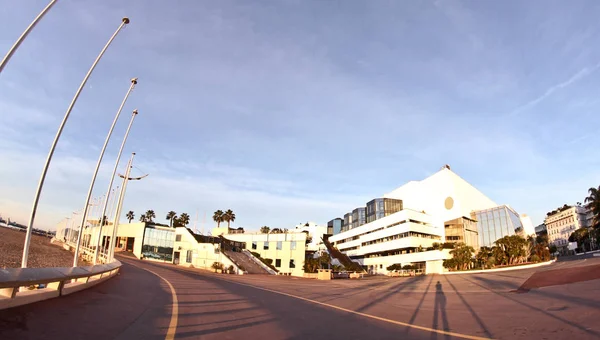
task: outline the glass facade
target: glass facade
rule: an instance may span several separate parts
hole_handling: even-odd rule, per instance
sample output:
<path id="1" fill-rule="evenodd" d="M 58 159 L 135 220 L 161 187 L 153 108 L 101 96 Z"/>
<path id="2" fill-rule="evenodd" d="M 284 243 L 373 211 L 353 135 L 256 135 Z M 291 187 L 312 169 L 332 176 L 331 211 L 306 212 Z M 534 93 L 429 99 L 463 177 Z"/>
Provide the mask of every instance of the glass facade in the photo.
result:
<path id="1" fill-rule="evenodd" d="M 360 207 L 355 209 L 352 211 L 352 223 L 350 227 L 350 229 L 356 228 L 362 225 L 366 224 L 366 208 L 364 207 Z"/>
<path id="2" fill-rule="evenodd" d="M 328 222 L 327 227 L 327 234 L 332 235 L 339 234 L 342 230 L 344 220 L 340 218 L 336 218 Z"/>
<path id="3" fill-rule="evenodd" d="M 445 236 L 446 242 L 459 243 L 464 243 L 467 245 L 472 247 L 477 250 L 479 249 L 479 240 L 477 228 L 477 221 L 464 217 L 459 218 L 445 222 Z"/>
<path id="4" fill-rule="evenodd" d="M 175 238 L 175 229 L 158 229 L 148 226 L 146 226 L 143 239 L 142 248 L 142 254 L 144 258 L 149 258 L 171 262 L 172 262 L 174 242 Z"/>
<path id="5" fill-rule="evenodd" d="M 366 223 L 369 223 L 384 217 L 402 210 L 403 208 L 403 204 L 402 200 L 387 198 L 377 198 L 368 202 L 366 208 Z"/>
<path id="6" fill-rule="evenodd" d="M 477 220 L 477 228 L 479 239 L 479 246 L 493 246 L 495 241 L 505 236 L 515 235 L 516 231 L 520 230 L 523 228 L 518 214 L 508 206 L 504 205 L 490 209 L 472 212 L 472 218 Z"/>
<path id="7" fill-rule="evenodd" d="M 342 229 L 342 231 L 346 231 L 352 228 L 352 212 L 351 212 L 344 214 L 344 219 Z"/>

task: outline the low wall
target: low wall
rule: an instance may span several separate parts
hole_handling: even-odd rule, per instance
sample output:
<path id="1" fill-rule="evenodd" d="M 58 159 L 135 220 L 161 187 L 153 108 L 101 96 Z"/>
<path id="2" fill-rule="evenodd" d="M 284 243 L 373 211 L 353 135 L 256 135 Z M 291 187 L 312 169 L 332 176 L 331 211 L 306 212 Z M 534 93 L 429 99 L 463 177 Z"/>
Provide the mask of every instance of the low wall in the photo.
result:
<path id="1" fill-rule="evenodd" d="M 481 270 L 459 271 L 445 272 L 441 274 L 448 275 L 472 274 L 486 273 L 495 272 L 507 271 L 527 269 L 539 267 L 543 266 L 548 265 L 555 262 L 557 260 L 552 260 L 550 261 L 544 262 L 526 265 L 514 266 L 500 268 L 492 269 Z"/>
<path id="2" fill-rule="evenodd" d="M 116 275 L 121 267 L 121 263 L 117 260 L 107 264 L 83 267 L 62 267 L 40 268 L 10 268 L 0 270 L 0 309 L 5 309 L 70 294 L 90 287 L 102 282 Z"/>

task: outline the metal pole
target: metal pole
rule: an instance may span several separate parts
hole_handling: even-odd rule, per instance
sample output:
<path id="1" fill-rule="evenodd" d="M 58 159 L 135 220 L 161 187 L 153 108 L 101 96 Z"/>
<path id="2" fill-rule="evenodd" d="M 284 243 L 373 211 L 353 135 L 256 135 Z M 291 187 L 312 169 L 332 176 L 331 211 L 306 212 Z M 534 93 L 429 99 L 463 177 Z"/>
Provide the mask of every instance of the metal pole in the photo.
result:
<path id="1" fill-rule="evenodd" d="M 30 32 L 36 25 L 43 16 L 49 11 L 51 7 L 55 4 L 56 0 L 52 0 L 33 21 L 26 29 L 11 48 L 5 56 L 0 63 L 0 74 L 8 62 L 16 51 L 20 45 Z"/>
<path id="2" fill-rule="evenodd" d="M 83 79 L 70 104 L 60 125 L 49 152 L 38 184 L 28 224 L 23 252 L 22 263 L 22 268 L 26 268 L 32 230 L 38 204 L 44 182 L 50 162 L 63 129 L 74 106 L 82 90 L 94 69 L 101 58 L 114 39 L 123 27 L 131 21 L 125 17 L 122 21 L 118 28 L 101 51 Z"/>
<path id="3" fill-rule="evenodd" d="M 102 148 L 91 180 L 86 199 L 86 204 L 82 215 L 82 225 L 87 217 L 87 205 L 91 198 L 95 183 L 96 178 L 104 155 L 106 149 L 111 137 L 113 131 L 117 123 L 123 108 L 131 92 L 137 83 L 137 78 L 132 78 L 130 86 L 115 116 L 111 126 L 106 137 Z M 80 246 L 81 237 L 79 237 L 76 246 L 73 267 L 77 267 L 78 258 L 78 254 Z M 102 200 L 98 200 L 98 208 L 94 209 L 98 212 L 100 204 L 104 206 L 106 205 L 107 199 Z M 99 230 L 102 228 L 104 211 L 100 216 L 100 221 Z M 80 229 L 80 235 L 82 230 L 84 229 Z M 109 193 L 104 196 L 106 197 Z"/>
<path id="4" fill-rule="evenodd" d="M 109 185 L 107 191 L 107 195 L 110 195 L 110 193 L 116 173 L 121 156 L 130 131 L 135 118 L 138 113 L 137 109 L 133 110 L 131 118 L 127 129 L 119 150 L 115 164 L 112 174 L 110 178 Z M 96 264 L 99 250 L 99 245 L 102 229 L 102 224 L 98 231 L 98 241 L 94 255 L 93 260 L 93 264 Z M 101 215 L 103 216 L 106 212 L 108 202 L 105 202 L 104 206 L 103 206 Z M 129 91 L 137 84 L 137 78 L 134 78 L 131 80 L 132 84 Z M 127 96 L 119 109 L 119 113 L 120 112 L 127 98 Z"/>
<path id="5" fill-rule="evenodd" d="M 114 217 L 114 213 L 115 207 L 117 200 L 120 195 L 120 190 L 118 196 L 115 196 L 120 187 L 121 186 L 116 186 L 116 188 L 112 189 L 111 194 L 112 198 L 111 201 L 108 216 L 111 221 Z M 107 235 L 103 235 L 100 232 L 100 236 L 97 245 L 96 249 L 98 249 L 101 241 L 104 237 L 108 235 L 108 234 L 105 229 L 101 230 Z M 109 247 L 103 247 L 98 251 L 98 255 L 102 254 L 106 255 L 106 251 Z"/>
<path id="6" fill-rule="evenodd" d="M 128 163 L 126 171 L 124 177 L 116 212 L 113 223 L 112 237 L 110 238 L 109 249 L 108 248 L 107 262 L 112 261 L 114 256 L 114 248 L 116 245 L 115 241 L 117 229 L 121 212 L 123 202 L 126 190 L 127 183 L 129 179 L 130 172 L 135 154 L 136 153 L 132 153 L 131 157 Z"/>

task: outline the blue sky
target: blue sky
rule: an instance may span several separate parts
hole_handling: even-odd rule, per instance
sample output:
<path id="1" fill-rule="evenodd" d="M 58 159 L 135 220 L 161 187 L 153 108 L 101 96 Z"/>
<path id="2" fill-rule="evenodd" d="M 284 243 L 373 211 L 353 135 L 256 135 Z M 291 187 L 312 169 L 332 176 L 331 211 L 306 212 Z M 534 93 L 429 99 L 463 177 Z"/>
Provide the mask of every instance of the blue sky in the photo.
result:
<path id="1" fill-rule="evenodd" d="M 106 189 L 111 168 L 131 110 L 138 107 L 140 114 L 132 130 L 121 170 L 129 153 L 136 151 L 136 174 L 151 173 L 147 179 L 129 184 L 124 211 L 155 209 L 160 222 L 169 210 L 197 215 L 207 214 L 206 228 L 214 210 L 232 208 L 238 217 L 235 225 L 253 229 L 265 225 L 285 228 L 309 220 L 324 223 L 411 180 L 421 180 L 446 164 L 496 202 L 510 204 L 519 212 L 531 215 L 535 225 L 542 222 L 545 213 L 563 204 L 582 201 L 588 188 L 600 184 L 598 148 L 594 143 L 600 122 L 600 22 L 600 3 L 596 1 L 379 1 L 70 1 L 59 1 L 21 46 L 0 77 L 0 214 L 25 223 L 48 147 L 79 82 L 124 15 L 132 18 L 95 70 L 72 113 L 55 154 L 42 196 L 36 226 L 47 229 L 83 206 L 92 171 L 109 125 L 132 77 L 139 77 L 139 84 L 129 100 L 105 158 L 94 194 L 101 195 Z M 0 55 L 4 53 L 48 1 L 0 0 Z"/>

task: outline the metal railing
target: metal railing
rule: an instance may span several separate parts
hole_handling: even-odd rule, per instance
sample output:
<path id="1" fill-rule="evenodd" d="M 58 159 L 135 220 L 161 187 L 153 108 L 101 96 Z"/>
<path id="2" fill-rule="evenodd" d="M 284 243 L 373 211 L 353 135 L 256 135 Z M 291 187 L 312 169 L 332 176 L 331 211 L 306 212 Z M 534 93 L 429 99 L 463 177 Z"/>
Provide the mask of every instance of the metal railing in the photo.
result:
<path id="1" fill-rule="evenodd" d="M 0 269 L 0 310 L 40 301 L 73 293 L 90 287 L 104 281 L 117 274 L 121 266 L 121 262 L 115 261 L 107 264 L 83 267 L 59 267 L 37 268 L 14 268 Z"/>

